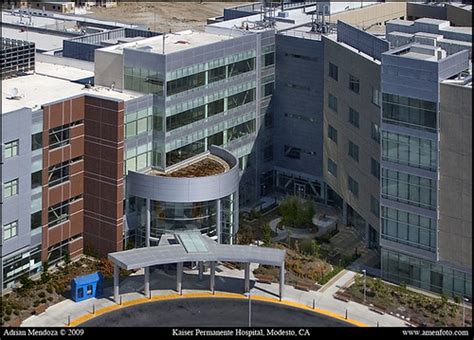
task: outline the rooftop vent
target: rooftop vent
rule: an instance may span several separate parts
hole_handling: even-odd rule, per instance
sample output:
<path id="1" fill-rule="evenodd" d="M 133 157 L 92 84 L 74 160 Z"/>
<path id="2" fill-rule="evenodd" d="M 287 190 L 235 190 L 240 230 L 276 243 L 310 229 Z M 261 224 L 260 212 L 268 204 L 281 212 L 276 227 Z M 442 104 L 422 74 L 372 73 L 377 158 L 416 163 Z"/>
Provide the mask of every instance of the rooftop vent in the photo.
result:
<path id="1" fill-rule="evenodd" d="M 17 88 L 13 88 L 10 95 L 7 97 L 6 98 L 6 99 L 13 100 L 19 100 L 23 98 L 25 96 L 20 94 L 19 95 L 19 90 Z"/>

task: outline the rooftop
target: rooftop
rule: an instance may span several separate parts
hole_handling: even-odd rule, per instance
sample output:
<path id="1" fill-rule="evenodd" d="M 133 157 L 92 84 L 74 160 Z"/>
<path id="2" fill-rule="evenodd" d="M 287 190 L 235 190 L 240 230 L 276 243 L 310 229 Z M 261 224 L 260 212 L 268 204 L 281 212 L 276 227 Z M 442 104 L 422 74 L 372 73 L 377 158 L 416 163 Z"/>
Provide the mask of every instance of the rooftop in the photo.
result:
<path id="1" fill-rule="evenodd" d="M 226 161 L 215 155 L 209 153 L 205 153 L 197 158 L 190 159 L 190 162 L 185 162 L 170 170 L 166 172 L 161 171 L 153 169 L 149 171 L 149 173 L 157 176 L 174 177 L 181 177 L 188 178 L 199 177 L 212 176 L 220 174 L 230 170 L 230 166 Z"/>
<path id="2" fill-rule="evenodd" d="M 42 74 L 37 73 L 9 79 L 2 81 L 2 114 L 24 108 L 31 108 L 33 111 L 41 109 L 41 106 L 50 103 L 71 97 L 83 94 L 87 94 L 120 100 L 128 100 L 136 97 L 137 94 L 118 92 L 105 87 L 93 87 L 89 89 L 82 84 L 73 81 L 76 79 L 64 79 L 65 78 L 80 78 L 85 75 L 90 75 L 90 72 L 65 66 L 55 65 L 46 65 L 37 62 L 38 72 L 46 72 Z M 63 79 L 56 78 L 60 75 Z"/>
<path id="3" fill-rule="evenodd" d="M 140 49 L 148 52 L 160 54 L 167 54 L 214 43 L 226 40 L 233 39 L 229 34 L 217 34 L 188 30 L 185 31 L 172 33 L 168 33 L 164 35 L 143 39 L 139 41 L 132 42 L 104 48 L 100 50 L 121 54 L 125 48 L 136 49 Z"/>
<path id="4" fill-rule="evenodd" d="M 61 49 L 63 44 L 63 41 L 68 39 L 71 37 L 68 35 L 53 35 L 34 31 L 24 30 L 8 27 L 1 25 L 1 36 L 12 39 L 21 40 L 27 41 L 35 43 L 36 49 L 42 51 L 48 51 L 52 50 Z"/>

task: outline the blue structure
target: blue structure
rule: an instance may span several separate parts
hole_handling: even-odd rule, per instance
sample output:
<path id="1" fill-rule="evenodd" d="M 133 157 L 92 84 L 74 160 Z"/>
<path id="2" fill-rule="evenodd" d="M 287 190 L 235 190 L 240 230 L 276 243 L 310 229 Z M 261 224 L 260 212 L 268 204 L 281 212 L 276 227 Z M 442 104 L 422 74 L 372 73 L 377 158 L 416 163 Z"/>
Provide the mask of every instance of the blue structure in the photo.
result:
<path id="1" fill-rule="evenodd" d="M 79 302 L 96 296 L 97 292 L 98 292 L 99 284 L 102 280 L 102 276 L 100 272 L 96 272 L 91 274 L 75 278 L 71 282 L 71 297 L 75 302 Z"/>

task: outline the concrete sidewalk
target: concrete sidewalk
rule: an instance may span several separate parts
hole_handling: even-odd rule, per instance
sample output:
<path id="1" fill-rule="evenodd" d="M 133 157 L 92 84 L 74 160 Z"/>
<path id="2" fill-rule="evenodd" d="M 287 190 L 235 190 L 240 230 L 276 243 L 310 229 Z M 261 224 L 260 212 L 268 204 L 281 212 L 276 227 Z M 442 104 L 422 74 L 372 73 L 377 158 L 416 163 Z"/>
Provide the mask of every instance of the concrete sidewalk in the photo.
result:
<path id="1" fill-rule="evenodd" d="M 405 321 L 390 315 L 380 315 L 371 311 L 365 306 L 351 301 L 347 303 L 333 298 L 333 294 L 355 276 L 354 272 L 344 271 L 317 292 L 312 291 L 308 292 L 298 290 L 291 286 L 285 285 L 284 292 L 284 301 L 293 302 L 312 307 L 314 301 L 317 308 L 345 316 L 347 311 L 348 318 L 361 322 L 369 326 L 390 326 L 401 327 L 406 326 Z M 48 308 L 44 314 L 30 317 L 21 324 L 25 327 L 62 327 L 67 326 L 69 321 L 75 320 L 85 315 L 106 307 L 112 307 L 116 305 L 112 298 L 113 294 L 112 288 L 104 289 L 103 298 L 95 298 L 76 303 L 69 299 Z M 216 270 L 216 292 L 242 294 L 244 289 L 243 270 L 229 269 L 220 264 Z M 150 274 L 150 288 L 153 297 L 175 295 L 176 277 L 171 271 L 156 270 Z M 123 280 L 120 285 L 120 292 L 123 302 L 145 298 L 142 293 L 144 286 L 143 274 L 138 273 Z M 196 270 L 185 270 L 183 276 L 183 294 L 209 292 L 209 271 L 205 274 L 203 280 L 199 280 Z M 256 282 L 252 272 L 259 265 L 251 265 L 251 286 L 253 295 L 271 298 L 278 298 L 279 283 L 268 284 Z"/>

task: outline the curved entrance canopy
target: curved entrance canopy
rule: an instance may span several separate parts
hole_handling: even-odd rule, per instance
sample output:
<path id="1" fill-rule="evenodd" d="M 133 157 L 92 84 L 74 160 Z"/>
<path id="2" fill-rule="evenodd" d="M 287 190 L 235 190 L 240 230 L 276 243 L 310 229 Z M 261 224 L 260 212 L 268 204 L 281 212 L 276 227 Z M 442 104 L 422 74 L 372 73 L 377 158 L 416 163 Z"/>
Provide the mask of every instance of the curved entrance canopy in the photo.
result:
<path id="1" fill-rule="evenodd" d="M 250 262 L 280 267 L 280 299 L 282 295 L 284 282 L 284 264 L 286 251 L 279 249 L 253 246 L 237 245 L 227 245 L 219 244 L 199 232 L 193 231 L 162 235 L 158 246 L 135 249 L 108 254 L 109 260 L 114 263 L 114 292 L 115 302 L 119 297 L 119 268 L 130 270 L 145 268 L 145 295 L 149 296 L 149 267 L 157 265 L 177 263 L 177 291 L 181 293 L 182 270 L 184 262 L 199 262 L 199 276 L 202 277 L 203 262 L 211 262 L 211 290 L 214 291 L 215 271 L 215 265 L 217 261 L 246 263 L 245 272 L 245 291 L 249 291 Z"/>

